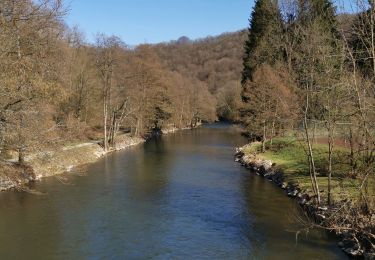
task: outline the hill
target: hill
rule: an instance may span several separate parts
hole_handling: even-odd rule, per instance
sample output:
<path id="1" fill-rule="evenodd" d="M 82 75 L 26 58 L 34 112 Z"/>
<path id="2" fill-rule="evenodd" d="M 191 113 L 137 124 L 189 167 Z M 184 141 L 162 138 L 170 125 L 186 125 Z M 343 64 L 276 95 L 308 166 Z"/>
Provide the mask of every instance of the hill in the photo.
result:
<path id="1" fill-rule="evenodd" d="M 243 45 L 247 35 L 246 29 L 231 33 L 225 33 L 215 37 L 208 37 L 193 41 L 184 40 L 182 45 L 180 40 L 167 43 L 158 44 L 153 46 L 160 58 L 169 69 L 177 72 L 186 77 L 198 80 L 207 85 L 209 90 L 217 98 L 217 110 L 219 118 L 234 121 L 238 120 L 237 109 L 240 102 L 240 95 L 241 89 L 240 82 L 242 67 Z"/>

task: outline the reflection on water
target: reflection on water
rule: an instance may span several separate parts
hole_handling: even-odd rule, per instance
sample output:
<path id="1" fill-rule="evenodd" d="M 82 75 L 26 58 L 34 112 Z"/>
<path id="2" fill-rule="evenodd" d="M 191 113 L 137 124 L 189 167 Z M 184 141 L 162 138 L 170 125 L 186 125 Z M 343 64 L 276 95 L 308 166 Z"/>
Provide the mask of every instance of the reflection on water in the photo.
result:
<path id="1" fill-rule="evenodd" d="M 335 245 L 336 241 L 323 232 L 312 232 L 307 236 L 301 235 L 297 244 L 294 231 L 298 229 L 296 221 L 298 212 L 293 201 L 285 197 L 280 190 L 265 180 L 248 172 L 233 161 L 234 147 L 246 143 L 235 128 L 221 123 L 190 131 L 185 131 L 151 140 L 144 145 L 113 154 L 88 167 L 86 176 L 69 175 L 70 185 L 64 185 L 55 178 L 46 179 L 35 185 L 38 190 L 46 192 L 45 197 L 22 193 L 8 192 L 0 194 L 0 259 L 47 259 L 116 258 L 139 259 L 151 258 L 160 259 L 170 258 L 185 259 L 339 259 L 346 258 Z"/>

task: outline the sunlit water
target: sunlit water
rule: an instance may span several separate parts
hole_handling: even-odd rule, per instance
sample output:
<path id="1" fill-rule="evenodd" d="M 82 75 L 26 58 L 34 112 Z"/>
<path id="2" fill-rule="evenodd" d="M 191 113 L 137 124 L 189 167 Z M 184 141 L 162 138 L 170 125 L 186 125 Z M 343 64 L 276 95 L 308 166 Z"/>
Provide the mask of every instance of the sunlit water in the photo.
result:
<path id="1" fill-rule="evenodd" d="M 282 191 L 267 181 L 251 173 L 233 161 L 234 147 L 244 144 L 245 140 L 233 126 L 216 124 L 199 129 L 180 132 L 152 140 L 143 145 L 112 154 L 89 166 L 86 176 L 68 175 L 69 184 L 62 184 L 56 177 L 48 178 L 36 184 L 34 188 L 47 194 L 42 196 L 12 192 L 0 193 L 0 259 L 209 259 L 346 259 L 336 246 L 336 239 L 324 232 L 312 232 L 300 235 L 297 242 L 295 232 L 298 228 L 298 211 L 294 202 L 283 195 Z"/>

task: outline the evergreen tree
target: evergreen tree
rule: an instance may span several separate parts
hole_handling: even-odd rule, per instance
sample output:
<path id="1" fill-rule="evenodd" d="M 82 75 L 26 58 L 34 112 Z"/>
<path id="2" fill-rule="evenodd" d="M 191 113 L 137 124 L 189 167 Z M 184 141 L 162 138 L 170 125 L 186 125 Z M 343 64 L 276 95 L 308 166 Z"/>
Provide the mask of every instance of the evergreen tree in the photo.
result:
<path id="1" fill-rule="evenodd" d="M 273 0 L 257 0 L 251 16 L 248 38 L 245 44 L 245 54 L 243 60 L 242 85 L 242 90 L 241 95 L 243 103 L 240 115 L 242 121 L 247 127 L 249 132 L 253 138 L 257 138 L 265 140 L 265 135 L 260 133 L 265 133 L 262 130 L 266 125 L 264 113 L 261 108 L 265 109 L 269 101 L 266 97 L 271 87 L 266 84 L 254 84 L 255 76 L 258 69 L 264 66 L 268 66 L 272 68 L 276 64 L 283 58 L 282 47 L 282 20 L 277 1 Z M 259 76 L 256 80 L 259 81 Z M 262 75 L 266 77 L 267 75 Z"/>
<path id="2" fill-rule="evenodd" d="M 245 44 L 245 54 L 243 60 L 242 85 L 244 85 L 247 81 L 251 80 L 256 67 L 266 63 L 271 65 L 275 63 L 275 61 L 281 57 L 280 37 L 282 30 L 282 21 L 280 12 L 278 6 L 277 1 L 273 0 L 257 0 L 251 16 L 248 38 Z"/>
<path id="3" fill-rule="evenodd" d="M 336 8 L 331 0 L 299 0 L 299 12 L 298 16 L 300 21 L 302 25 L 307 26 L 312 23 L 319 23 L 319 30 L 324 32 L 325 34 L 329 34 L 333 40 L 339 37 L 338 25 L 336 17 Z"/>

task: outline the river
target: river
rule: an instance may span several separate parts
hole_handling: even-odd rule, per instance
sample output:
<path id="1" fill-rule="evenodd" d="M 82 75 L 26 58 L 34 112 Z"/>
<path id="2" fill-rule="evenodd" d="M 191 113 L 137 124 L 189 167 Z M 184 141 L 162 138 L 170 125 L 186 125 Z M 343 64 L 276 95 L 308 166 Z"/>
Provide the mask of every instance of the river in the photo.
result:
<path id="1" fill-rule="evenodd" d="M 312 231 L 307 234 L 300 234 L 297 241 L 295 231 L 301 227 L 297 218 L 301 216 L 294 201 L 286 197 L 278 187 L 245 169 L 233 161 L 234 147 L 247 143 L 235 127 L 224 124 L 212 124 L 199 129 L 188 130 L 153 139 L 142 145 L 111 154 L 87 167 L 84 174 L 67 173 L 63 184 L 60 178 L 47 178 L 35 184 L 33 188 L 46 194 L 42 195 L 8 191 L 0 194 L 0 259 L 276 259 L 346 259 L 345 255 L 338 249 L 336 237 L 321 231 Z"/>

